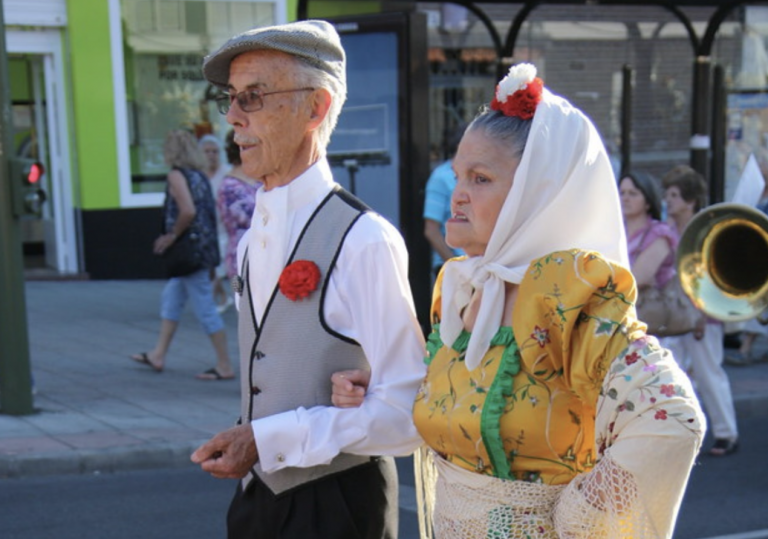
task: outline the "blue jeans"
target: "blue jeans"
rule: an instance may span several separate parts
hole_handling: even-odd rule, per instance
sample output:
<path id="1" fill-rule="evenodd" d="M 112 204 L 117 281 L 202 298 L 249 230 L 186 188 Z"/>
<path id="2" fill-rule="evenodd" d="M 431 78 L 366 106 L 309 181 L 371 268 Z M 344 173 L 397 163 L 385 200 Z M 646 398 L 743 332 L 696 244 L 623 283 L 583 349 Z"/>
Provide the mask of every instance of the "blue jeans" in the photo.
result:
<path id="1" fill-rule="evenodd" d="M 190 298 L 194 313 L 206 333 L 210 335 L 224 329 L 224 323 L 216 308 L 213 297 L 212 284 L 210 277 L 209 269 L 205 268 L 184 277 L 174 277 L 169 280 L 163 290 L 161 297 L 161 307 L 160 314 L 161 318 L 179 323 L 184 306 Z"/>

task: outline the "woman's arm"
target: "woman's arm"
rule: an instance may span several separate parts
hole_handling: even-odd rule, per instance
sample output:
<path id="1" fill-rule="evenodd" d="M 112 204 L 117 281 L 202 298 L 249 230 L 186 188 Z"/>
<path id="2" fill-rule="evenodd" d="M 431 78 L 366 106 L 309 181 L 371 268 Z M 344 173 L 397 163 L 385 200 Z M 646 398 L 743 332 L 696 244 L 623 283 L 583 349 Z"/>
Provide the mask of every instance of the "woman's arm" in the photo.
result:
<path id="1" fill-rule="evenodd" d="M 643 338 L 632 343 L 629 348 L 611 363 L 598 399 L 595 431 L 598 461 L 592 471 L 576 477 L 561 493 L 554 516 L 559 537 L 574 539 L 628 537 L 670 538 L 674 529 L 674 525 L 693 463 L 704 435 L 705 419 L 688 378 L 679 368 L 668 350 L 661 348 L 654 338 Z"/>
<path id="2" fill-rule="evenodd" d="M 664 237 L 657 237 L 643 252 L 639 254 L 631 269 L 637 283 L 638 288 L 650 286 L 655 286 L 656 282 L 655 277 L 664 260 L 668 257 L 671 252 L 671 248 L 668 240 Z"/>
<path id="3" fill-rule="evenodd" d="M 169 188 L 169 194 L 175 201 L 179 209 L 179 214 L 171 230 L 157 238 L 154 245 L 154 254 L 161 254 L 190 226 L 196 215 L 196 210 L 192 196 L 187 183 L 186 179 L 180 171 L 174 169 L 170 171 L 167 177 Z"/>

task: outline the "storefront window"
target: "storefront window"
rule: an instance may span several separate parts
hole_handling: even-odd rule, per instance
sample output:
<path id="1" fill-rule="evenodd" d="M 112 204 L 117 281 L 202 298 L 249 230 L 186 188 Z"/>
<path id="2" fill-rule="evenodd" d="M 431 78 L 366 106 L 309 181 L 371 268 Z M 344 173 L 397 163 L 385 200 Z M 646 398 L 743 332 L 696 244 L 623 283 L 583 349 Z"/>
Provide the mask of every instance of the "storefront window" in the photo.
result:
<path id="1" fill-rule="evenodd" d="M 176 128 L 190 129 L 199 137 L 211 133 L 223 141 L 228 127 L 225 120 L 216 110 L 213 98 L 217 92 L 202 76 L 201 66 L 204 56 L 217 48 L 233 35 L 251 28 L 276 24 L 281 1 L 211 0 L 122 0 L 121 6 L 130 165 L 131 193 L 155 193 L 164 191 L 167 169 L 163 157 L 163 144 L 167 131 Z"/>

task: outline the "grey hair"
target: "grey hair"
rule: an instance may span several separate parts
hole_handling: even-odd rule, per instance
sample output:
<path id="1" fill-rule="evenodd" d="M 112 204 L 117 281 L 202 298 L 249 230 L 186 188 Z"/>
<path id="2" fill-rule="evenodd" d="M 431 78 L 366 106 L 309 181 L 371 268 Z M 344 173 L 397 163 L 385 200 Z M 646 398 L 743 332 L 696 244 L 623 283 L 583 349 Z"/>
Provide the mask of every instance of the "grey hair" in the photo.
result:
<path id="1" fill-rule="evenodd" d="M 518 117 L 513 117 L 507 116 L 499 111 L 492 110 L 488 107 L 484 107 L 472 121 L 468 127 L 467 131 L 479 129 L 493 139 L 506 142 L 512 150 L 515 158 L 518 159 L 522 158 L 528 136 L 531 128 L 532 120 L 525 120 Z"/>
<path id="2" fill-rule="evenodd" d="M 326 89 L 331 95 L 331 106 L 326 116 L 318 129 L 319 144 L 324 152 L 330 142 L 331 135 L 336 126 L 342 108 L 347 96 L 346 84 L 328 73 L 317 68 L 297 57 L 294 57 L 298 68 L 295 81 L 298 86 Z M 296 99 L 302 99 L 298 95 Z"/>

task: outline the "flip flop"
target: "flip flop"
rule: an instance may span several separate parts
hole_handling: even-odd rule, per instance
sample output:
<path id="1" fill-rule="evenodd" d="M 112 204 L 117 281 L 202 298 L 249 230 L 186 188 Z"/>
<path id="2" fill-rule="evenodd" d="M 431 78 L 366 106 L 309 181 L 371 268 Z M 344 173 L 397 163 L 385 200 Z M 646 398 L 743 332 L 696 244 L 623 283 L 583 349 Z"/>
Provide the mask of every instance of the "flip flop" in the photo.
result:
<path id="1" fill-rule="evenodd" d="M 231 380 L 235 378 L 234 374 L 230 376 L 226 377 L 220 374 L 216 368 L 211 368 L 195 376 L 200 380 L 212 381 L 225 380 Z"/>
<path id="2" fill-rule="evenodd" d="M 154 371 L 159 373 L 163 371 L 163 367 L 160 367 L 151 362 L 147 353 L 143 351 L 142 353 L 130 356 L 132 360 L 138 363 L 146 365 L 153 369 Z"/>

